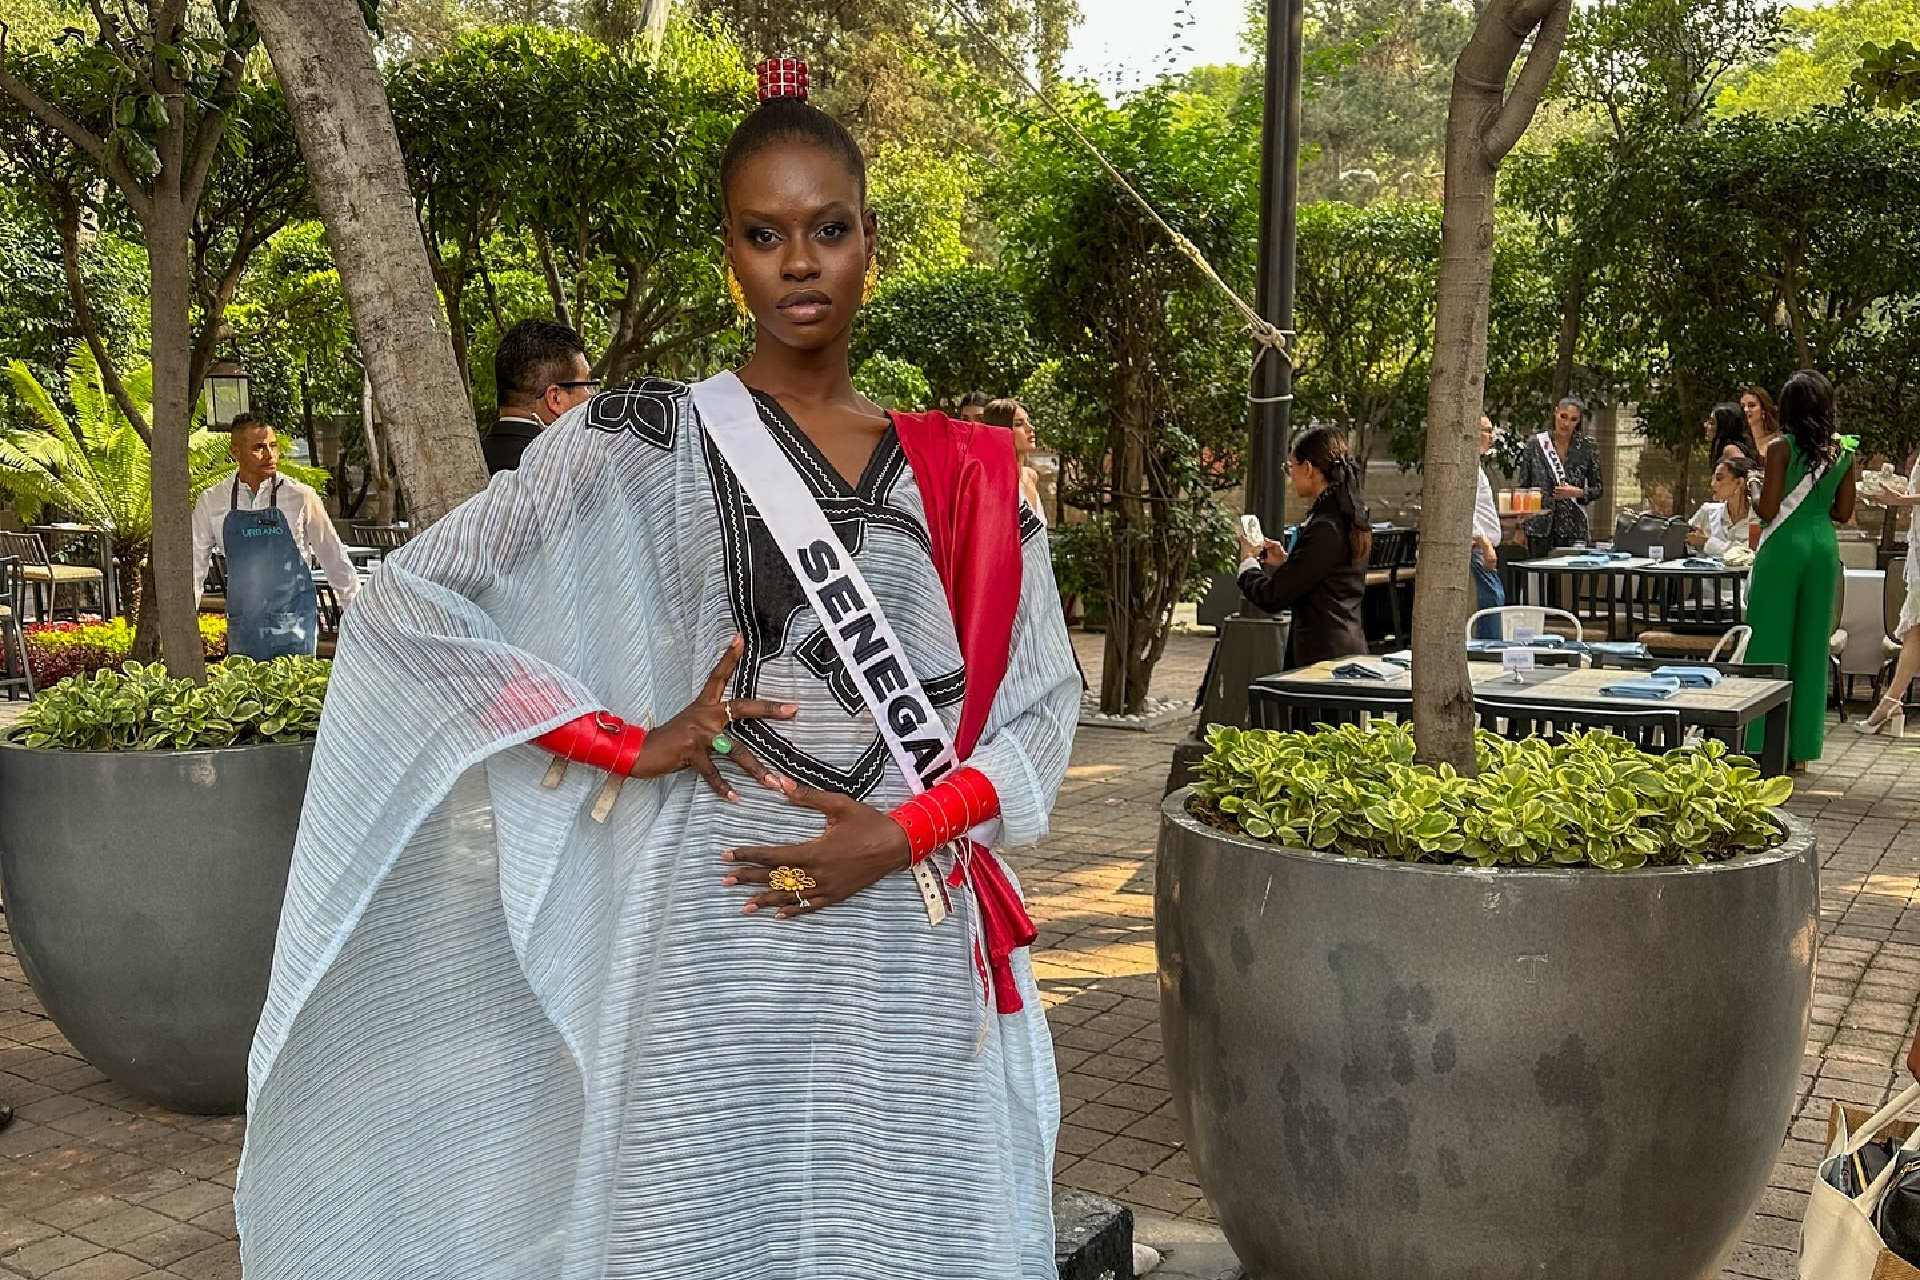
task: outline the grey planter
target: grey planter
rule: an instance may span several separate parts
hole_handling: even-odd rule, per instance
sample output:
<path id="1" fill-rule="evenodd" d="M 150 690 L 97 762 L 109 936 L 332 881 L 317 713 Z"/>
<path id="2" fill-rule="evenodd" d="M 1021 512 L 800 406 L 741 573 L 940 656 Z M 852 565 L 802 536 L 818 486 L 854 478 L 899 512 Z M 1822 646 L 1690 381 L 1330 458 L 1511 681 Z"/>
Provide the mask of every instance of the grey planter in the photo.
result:
<path id="1" fill-rule="evenodd" d="M 1166 799 L 1158 855 L 1156 920 L 1163 1035 L 1175 1102 L 1203 1190 L 1253 1280 L 1712 1280 L 1766 1184 L 1789 1123 L 1807 1033 L 1817 932 L 1817 867 L 1811 830 L 1783 814 L 1791 838 L 1777 851 L 1708 868 L 1616 873 L 1438 868 L 1291 851 L 1227 835 L 1192 819 L 1182 790 Z"/>
<path id="2" fill-rule="evenodd" d="M 0 743 L 0 869 L 8 926 L 28 981 L 56 1026 L 93 1065 L 137 1095 L 173 1110 L 213 1114 L 238 1113 L 245 1104 L 247 1055 L 266 991 L 275 937 L 312 751 L 311 742 L 198 751 L 114 753 L 35 751 Z"/>

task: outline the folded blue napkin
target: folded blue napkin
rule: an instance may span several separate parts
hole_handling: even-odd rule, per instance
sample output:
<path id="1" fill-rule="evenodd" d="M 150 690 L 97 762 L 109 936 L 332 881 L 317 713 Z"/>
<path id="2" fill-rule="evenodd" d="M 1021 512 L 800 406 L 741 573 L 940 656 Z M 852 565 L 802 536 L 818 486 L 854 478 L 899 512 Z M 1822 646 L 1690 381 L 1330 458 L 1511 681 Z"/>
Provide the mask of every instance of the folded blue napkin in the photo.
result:
<path id="1" fill-rule="evenodd" d="M 1687 569 L 1717 570 L 1725 567 L 1724 562 L 1716 558 L 1695 556 L 1690 556 L 1678 561 L 1679 566 Z"/>
<path id="2" fill-rule="evenodd" d="M 1644 643 L 1636 641 L 1584 641 L 1573 644 L 1568 644 L 1568 648 L 1578 652 L 1623 657 L 1646 657 L 1651 656 Z"/>
<path id="3" fill-rule="evenodd" d="M 1410 651 L 1399 651 L 1379 656 L 1379 661 L 1403 669 L 1410 669 L 1412 662 L 1412 655 Z"/>
<path id="4" fill-rule="evenodd" d="M 1721 672 L 1709 666 L 1671 664 L 1658 667 L 1650 673 L 1654 678 L 1666 678 L 1677 679 L 1684 687 L 1699 688 L 1713 688 L 1724 678 Z"/>
<path id="5" fill-rule="evenodd" d="M 1348 662 L 1334 668 L 1331 673 L 1333 678 L 1351 680 L 1388 680 L 1392 673 L 1361 662 Z"/>
<path id="6" fill-rule="evenodd" d="M 1613 562 L 1613 558 L 1610 554 L 1598 553 L 1570 555 L 1565 562 L 1569 567 L 1603 567 Z"/>
<path id="7" fill-rule="evenodd" d="M 1508 646 L 1508 642 L 1502 639 L 1473 638 L 1466 642 L 1467 651 L 1471 654 L 1497 652 L 1503 650 Z"/>
<path id="8" fill-rule="evenodd" d="M 1676 695 L 1682 687 L 1679 680 L 1670 678 L 1649 677 L 1623 680 L 1602 687 L 1600 693 L 1606 697 L 1651 700 L 1666 700 Z"/>

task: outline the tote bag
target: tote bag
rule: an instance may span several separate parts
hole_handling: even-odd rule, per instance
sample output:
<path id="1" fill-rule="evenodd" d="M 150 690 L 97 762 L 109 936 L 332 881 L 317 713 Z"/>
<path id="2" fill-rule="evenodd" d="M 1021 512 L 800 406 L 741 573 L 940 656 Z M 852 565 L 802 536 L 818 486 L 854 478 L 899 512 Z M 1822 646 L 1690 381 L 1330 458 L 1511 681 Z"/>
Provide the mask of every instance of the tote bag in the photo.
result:
<path id="1" fill-rule="evenodd" d="M 1915 1083 L 1860 1125 L 1857 1132 L 1849 1132 L 1851 1116 L 1837 1103 L 1832 1111 L 1828 1157 L 1820 1164 L 1803 1225 L 1799 1280 L 1920 1280 L 1920 1270 L 1887 1249 L 1872 1219 L 1900 1164 L 1899 1159 L 1889 1163 L 1859 1195 L 1850 1196 L 1829 1182 L 1829 1174 L 1883 1131 L 1904 1137 L 1903 1151 L 1920 1150 L 1920 1127 L 1897 1119 L 1920 1101 L 1920 1083 Z"/>

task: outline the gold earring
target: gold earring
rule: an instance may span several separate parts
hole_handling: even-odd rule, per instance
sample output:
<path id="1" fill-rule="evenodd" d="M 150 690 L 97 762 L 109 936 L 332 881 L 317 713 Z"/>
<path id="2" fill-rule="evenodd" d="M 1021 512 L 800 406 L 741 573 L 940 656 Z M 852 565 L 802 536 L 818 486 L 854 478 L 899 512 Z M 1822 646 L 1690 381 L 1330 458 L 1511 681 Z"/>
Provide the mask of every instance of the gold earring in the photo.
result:
<path id="1" fill-rule="evenodd" d="M 729 295 L 742 318 L 752 319 L 752 313 L 742 287 L 729 260 L 726 269 L 726 283 Z"/>
<path id="2" fill-rule="evenodd" d="M 877 291 L 879 283 L 879 267 L 877 258 L 870 262 L 864 280 L 862 306 L 872 301 Z"/>

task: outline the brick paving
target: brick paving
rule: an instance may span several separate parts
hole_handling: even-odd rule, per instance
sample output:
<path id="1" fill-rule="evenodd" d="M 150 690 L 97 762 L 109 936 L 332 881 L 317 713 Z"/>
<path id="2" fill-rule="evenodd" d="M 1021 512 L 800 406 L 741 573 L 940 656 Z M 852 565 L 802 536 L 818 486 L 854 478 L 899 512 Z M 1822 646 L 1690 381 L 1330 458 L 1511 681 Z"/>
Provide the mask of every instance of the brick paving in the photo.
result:
<path id="1" fill-rule="evenodd" d="M 1181 1143 L 1161 1060 L 1152 925 L 1152 861 L 1157 805 L 1172 746 L 1187 729 L 1180 722 L 1156 732 L 1083 729 L 1047 842 L 1014 859 L 1042 929 L 1035 963 L 1055 1034 L 1064 1104 L 1057 1177 L 1061 1183 L 1114 1197 L 1148 1214 L 1205 1225 L 1213 1221 Z M 78 1058 L 32 1000 L 4 930 L 0 928 L 0 1099 L 17 1104 L 20 1119 L 0 1136 L 0 1277 L 36 1280 L 222 1280 L 239 1275 L 230 1196 L 242 1128 L 240 1119 L 177 1116 L 137 1102 Z M 1920 998 L 1920 827 L 1920 740 L 1896 744 L 1835 728 L 1826 759 L 1801 780 L 1791 809 L 1816 823 L 1823 857 L 1822 936 L 1812 1028 L 1794 1123 L 1769 1188 L 1721 1280 L 1785 1280 L 1793 1275 L 1799 1218 L 1832 1100 L 1875 1106 L 1892 1091 Z M 1156 695 L 1185 698 L 1196 688 L 1210 642 L 1181 635 L 1155 675 Z M 1090 670 L 1097 670 L 1099 637 L 1075 637 Z"/>

